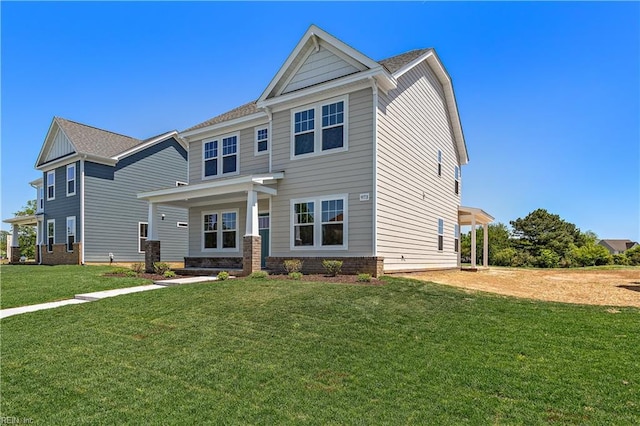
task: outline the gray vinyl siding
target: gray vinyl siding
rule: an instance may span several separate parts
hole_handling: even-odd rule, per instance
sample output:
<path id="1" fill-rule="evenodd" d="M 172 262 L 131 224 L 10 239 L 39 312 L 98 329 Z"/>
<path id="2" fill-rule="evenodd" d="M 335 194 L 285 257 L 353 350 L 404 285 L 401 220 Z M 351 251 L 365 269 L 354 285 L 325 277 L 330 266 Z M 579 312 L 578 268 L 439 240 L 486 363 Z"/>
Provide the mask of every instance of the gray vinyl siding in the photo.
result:
<path id="1" fill-rule="evenodd" d="M 287 93 L 347 75 L 358 72 L 358 69 L 333 53 L 328 49 L 321 47 L 318 52 L 314 52 L 308 57 L 282 92 Z"/>
<path id="2" fill-rule="evenodd" d="M 455 267 L 458 263 L 458 257 L 454 250 L 454 227 L 458 220 L 458 210 L 461 196 L 454 193 L 454 168 L 459 162 L 444 98 L 443 88 L 430 68 L 423 62 L 400 77 L 398 81 L 398 87 L 387 94 L 380 92 L 378 116 L 378 158 L 377 191 L 378 209 L 377 226 L 378 254 L 384 257 L 385 271 L 394 270 Z M 438 218 L 444 219 L 444 249 L 438 252 Z M 437 150 L 442 150 L 442 176 L 437 175 Z"/>
<path id="3" fill-rule="evenodd" d="M 169 139 L 123 159 L 114 167 L 89 162 L 85 162 L 85 182 L 87 194 L 85 201 L 85 230 L 87 237 L 85 243 L 85 261 L 90 262 L 108 262 L 108 254 L 113 253 L 116 262 L 133 261 L 140 262 L 144 261 L 144 253 L 138 252 L 138 223 L 148 221 L 148 202 L 137 199 L 137 193 L 164 188 L 175 187 L 175 181 L 187 181 L 187 154 L 183 147 L 173 139 Z M 160 220 L 158 231 L 161 242 L 161 261 L 182 261 L 187 252 L 188 229 L 177 227 L 177 222 L 188 222 L 187 210 L 174 207 L 158 206 L 158 215 L 165 215 L 164 220 Z"/>
<path id="4" fill-rule="evenodd" d="M 47 200 L 47 190 L 46 171 L 43 175 L 45 189 L 44 206 L 44 214 L 45 232 L 46 232 L 46 220 L 55 219 L 55 243 L 57 244 L 66 242 L 67 231 L 66 228 L 66 218 L 72 216 L 76 216 L 76 241 L 81 241 L 82 238 L 80 230 L 80 204 L 81 190 L 79 180 L 79 173 L 80 169 L 79 162 L 76 162 L 76 191 L 75 195 L 67 196 L 66 190 L 67 186 L 66 175 L 66 169 L 67 165 L 62 166 L 55 169 L 55 199 L 51 200 Z M 46 233 L 44 242 L 46 242 Z"/>
<path id="5" fill-rule="evenodd" d="M 273 115 L 273 171 L 285 171 L 285 177 L 278 184 L 278 195 L 272 199 L 271 233 L 272 256 L 320 256 L 324 257 L 369 256 L 373 254 L 373 242 L 372 238 L 373 218 L 373 98 L 371 89 L 364 89 L 348 95 L 348 151 L 338 152 L 299 159 L 291 159 L 291 114 L 289 110 L 278 112 Z M 295 199 L 348 194 L 347 220 L 348 224 L 348 250 L 291 250 L 291 200 Z M 359 194 L 370 193 L 370 201 L 359 202 Z"/>
<path id="6" fill-rule="evenodd" d="M 239 146 L 238 150 L 239 158 L 239 174 L 244 175 L 262 173 L 267 173 L 269 170 L 269 154 L 256 155 L 254 150 L 255 142 L 255 127 L 251 126 L 238 132 L 231 132 L 231 134 L 235 133 L 239 133 Z M 226 175 L 220 176 L 213 178 L 203 179 L 203 141 L 200 140 L 189 143 L 189 183 L 192 184 L 211 181 L 215 179 L 229 177 Z M 218 136 L 226 135 L 230 133 L 224 132 Z M 212 139 L 207 136 L 206 140 Z M 257 127 L 266 127 L 266 123 L 264 126 Z"/>

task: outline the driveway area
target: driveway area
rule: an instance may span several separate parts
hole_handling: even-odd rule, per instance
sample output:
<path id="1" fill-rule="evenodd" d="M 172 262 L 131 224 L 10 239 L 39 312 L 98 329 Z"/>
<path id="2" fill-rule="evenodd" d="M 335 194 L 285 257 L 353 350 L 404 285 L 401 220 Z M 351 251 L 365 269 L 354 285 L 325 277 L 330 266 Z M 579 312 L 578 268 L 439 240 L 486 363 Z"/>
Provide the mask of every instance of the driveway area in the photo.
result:
<path id="1" fill-rule="evenodd" d="M 405 277 L 423 280 L 460 287 L 471 290 L 478 290 L 512 296 L 550 301 L 596 305 L 640 307 L 640 269 L 636 268 L 603 270 L 604 269 L 529 269 L 492 267 L 489 269 L 476 272 L 469 272 L 456 270 L 427 272 L 404 274 Z"/>

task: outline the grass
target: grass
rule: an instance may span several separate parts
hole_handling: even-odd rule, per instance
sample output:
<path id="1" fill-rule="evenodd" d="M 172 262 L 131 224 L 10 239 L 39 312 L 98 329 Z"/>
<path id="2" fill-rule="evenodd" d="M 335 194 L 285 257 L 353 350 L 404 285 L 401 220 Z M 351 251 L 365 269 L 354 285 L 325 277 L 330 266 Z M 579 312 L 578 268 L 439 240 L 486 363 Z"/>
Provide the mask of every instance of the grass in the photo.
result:
<path id="1" fill-rule="evenodd" d="M 104 273 L 116 269 L 109 266 L 84 266 L 70 265 L 48 266 L 26 265 L 1 265 L 0 270 L 0 308 L 4 309 L 14 307 L 50 302 L 72 298 L 76 294 L 142 285 L 152 283 L 148 280 L 137 278 L 127 278 L 105 277 Z"/>
<path id="2" fill-rule="evenodd" d="M 385 278 L 385 286 L 362 286 L 279 280 L 236 280 L 169 288 L 2 319 L 2 362 L 0 415 L 32 419 L 41 423 L 106 424 L 127 423 L 296 424 L 636 424 L 640 423 L 640 337 L 637 332 L 640 310 L 631 308 L 612 309 L 539 302 L 466 292 L 443 286 L 399 278 Z"/>

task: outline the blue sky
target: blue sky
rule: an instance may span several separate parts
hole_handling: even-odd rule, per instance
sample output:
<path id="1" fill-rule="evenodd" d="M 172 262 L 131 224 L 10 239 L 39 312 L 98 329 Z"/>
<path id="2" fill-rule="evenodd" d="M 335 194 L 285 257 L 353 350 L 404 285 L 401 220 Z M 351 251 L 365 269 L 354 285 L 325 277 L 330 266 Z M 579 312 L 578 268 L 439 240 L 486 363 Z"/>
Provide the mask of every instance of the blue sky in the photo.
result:
<path id="1" fill-rule="evenodd" d="M 603 238 L 640 238 L 640 3 L 549 2 L 535 3 L 384 3 L 268 3 L 126 3 L 61 3 L 1 2 L 1 217 L 8 218 L 36 194 L 27 183 L 40 176 L 33 166 L 54 115 L 142 139 L 172 129 L 184 129 L 258 97 L 312 22 L 376 61 L 416 48 L 434 47 L 452 77 L 471 162 L 463 168 L 463 204 L 483 208 L 504 224 L 541 207 Z"/>

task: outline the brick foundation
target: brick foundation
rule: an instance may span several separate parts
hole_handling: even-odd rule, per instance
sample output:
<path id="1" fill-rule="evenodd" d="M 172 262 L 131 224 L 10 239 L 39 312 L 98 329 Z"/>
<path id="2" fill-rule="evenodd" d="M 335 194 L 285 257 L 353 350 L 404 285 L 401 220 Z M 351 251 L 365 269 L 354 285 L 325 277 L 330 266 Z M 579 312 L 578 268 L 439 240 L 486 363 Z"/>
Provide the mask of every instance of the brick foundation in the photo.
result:
<path id="1" fill-rule="evenodd" d="M 41 263 L 47 265 L 76 265 L 81 264 L 81 247 L 82 243 L 73 243 L 73 251 L 71 252 L 67 251 L 67 245 L 63 243 L 61 244 L 55 244 L 51 247 L 54 249 L 50 253 L 47 249 L 47 245 L 42 245 L 40 249 L 42 256 Z M 38 251 L 38 247 L 36 247 L 36 252 Z"/>
<path id="2" fill-rule="evenodd" d="M 231 269 L 242 269 L 243 265 L 243 257 L 185 257 L 184 260 L 185 264 L 185 268 L 208 268 Z"/>
<path id="3" fill-rule="evenodd" d="M 243 236 L 243 275 L 248 275 L 256 271 L 261 271 L 261 236 Z"/>
<path id="4" fill-rule="evenodd" d="M 160 255 L 160 241 L 147 240 L 145 247 L 145 271 L 148 273 L 155 273 L 154 263 L 159 262 L 161 258 Z"/>
<path id="5" fill-rule="evenodd" d="M 285 272 L 283 265 L 284 260 L 293 259 L 298 259 L 303 261 L 302 273 L 307 274 L 325 274 L 326 271 L 322 264 L 322 260 L 340 260 L 344 262 L 341 270 L 341 274 L 349 275 L 353 275 L 361 273 L 366 273 L 370 274 L 374 277 L 378 277 L 384 274 L 383 257 L 334 257 L 328 256 L 326 257 L 267 257 L 266 262 L 267 268 L 274 272 L 279 273 Z"/>
<path id="6" fill-rule="evenodd" d="M 21 251 L 20 247 L 11 247 L 11 254 L 10 263 L 15 264 L 19 264 L 20 262 L 21 255 Z"/>

